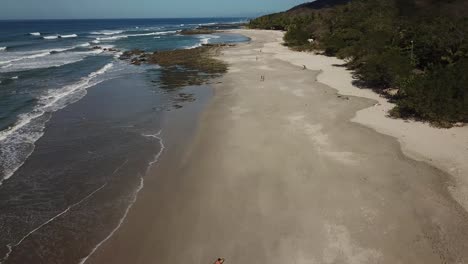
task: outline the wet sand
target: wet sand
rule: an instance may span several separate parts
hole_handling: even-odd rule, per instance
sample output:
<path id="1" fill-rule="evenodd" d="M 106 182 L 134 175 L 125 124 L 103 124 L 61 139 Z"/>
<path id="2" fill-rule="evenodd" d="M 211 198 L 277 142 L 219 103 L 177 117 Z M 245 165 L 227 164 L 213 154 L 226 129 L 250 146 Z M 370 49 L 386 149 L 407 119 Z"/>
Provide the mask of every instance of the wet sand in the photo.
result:
<path id="1" fill-rule="evenodd" d="M 231 64 L 228 72 L 214 84 L 215 95 L 201 117 L 194 138 L 189 137 L 184 122 L 173 122 L 178 118 L 170 118 L 163 134 L 166 149 L 159 162 L 145 179 L 145 186 L 120 229 L 88 259 L 87 263 L 212 263 L 216 257 L 226 257 L 226 263 L 372 263 L 468 263 L 468 213 L 451 196 L 447 188 L 455 183 L 451 176 L 423 162 L 411 159 L 404 155 L 397 139 L 350 121 L 356 112 L 374 105 L 376 101 L 352 96 L 340 96 L 335 89 L 317 81 L 319 71 L 306 70 L 276 57 L 275 53 L 264 48 L 277 41 L 277 35 L 267 31 L 248 31 L 246 35 L 253 37 L 253 42 L 224 50 L 220 58 Z M 174 114 L 184 115 L 184 111 L 196 111 L 189 106 Z M 190 141 L 190 148 L 182 147 Z"/>

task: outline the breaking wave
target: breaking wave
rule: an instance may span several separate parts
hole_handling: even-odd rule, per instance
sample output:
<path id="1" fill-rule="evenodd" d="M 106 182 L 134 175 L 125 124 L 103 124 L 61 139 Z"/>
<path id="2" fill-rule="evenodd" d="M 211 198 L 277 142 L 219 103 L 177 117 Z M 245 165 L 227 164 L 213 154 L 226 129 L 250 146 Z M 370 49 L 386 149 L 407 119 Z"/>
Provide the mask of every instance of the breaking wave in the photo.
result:
<path id="1" fill-rule="evenodd" d="M 31 112 L 20 115 L 16 123 L 7 129 L 0 132 L 0 184 L 11 177 L 17 169 L 21 167 L 25 161 L 33 151 L 35 147 L 35 143 L 44 133 L 45 125 L 50 118 L 50 114 L 67 106 L 79 100 L 85 95 L 87 89 L 96 85 L 105 80 L 99 77 L 113 67 L 113 63 L 108 63 L 99 70 L 92 73 L 73 84 L 68 85 L 60 89 L 49 90 L 44 94 L 38 98 L 38 103 Z"/>

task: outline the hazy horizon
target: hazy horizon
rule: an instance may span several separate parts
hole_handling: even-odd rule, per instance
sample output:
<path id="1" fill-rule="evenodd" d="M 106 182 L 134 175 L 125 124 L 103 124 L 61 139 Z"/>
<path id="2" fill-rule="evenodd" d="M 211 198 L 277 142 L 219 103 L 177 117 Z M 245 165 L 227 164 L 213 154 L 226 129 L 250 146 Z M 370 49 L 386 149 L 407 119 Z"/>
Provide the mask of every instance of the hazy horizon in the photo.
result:
<path id="1" fill-rule="evenodd" d="M 196 2 L 187 0 L 158 1 L 154 2 L 150 0 L 137 0 L 130 2 L 123 0 L 83 0 L 79 2 L 71 0 L 44 0 L 39 3 L 35 0 L 6 0 L 0 10 L 0 20 L 71 19 L 135 19 L 168 18 L 200 18 L 223 17 L 252 17 L 268 13 L 282 11 L 295 5 L 311 1 L 301 0 L 278 0 L 258 1 L 254 2 L 246 0 L 239 0 L 235 2 L 224 0 L 200 0 Z"/>

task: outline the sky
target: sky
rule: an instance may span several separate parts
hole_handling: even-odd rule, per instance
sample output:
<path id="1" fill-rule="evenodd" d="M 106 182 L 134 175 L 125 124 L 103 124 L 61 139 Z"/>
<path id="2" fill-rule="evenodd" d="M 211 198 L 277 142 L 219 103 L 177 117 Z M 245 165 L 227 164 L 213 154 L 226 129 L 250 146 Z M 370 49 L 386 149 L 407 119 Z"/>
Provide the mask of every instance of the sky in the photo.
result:
<path id="1" fill-rule="evenodd" d="M 0 20 L 9 19 L 61 19 L 66 18 L 70 19 L 89 18 L 177 18 L 200 17 L 252 17 L 268 13 L 286 10 L 298 4 L 313 1 L 301 0 L 0 0 Z"/>

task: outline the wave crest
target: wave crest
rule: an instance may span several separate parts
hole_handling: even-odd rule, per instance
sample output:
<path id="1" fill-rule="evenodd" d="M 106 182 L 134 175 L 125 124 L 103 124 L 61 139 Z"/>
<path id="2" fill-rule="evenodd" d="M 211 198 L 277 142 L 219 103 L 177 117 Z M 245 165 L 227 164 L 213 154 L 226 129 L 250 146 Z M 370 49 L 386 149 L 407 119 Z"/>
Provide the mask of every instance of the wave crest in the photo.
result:
<path id="1" fill-rule="evenodd" d="M 59 35 L 59 38 L 75 38 L 79 36 L 76 34 L 69 34 L 67 35 Z"/>
<path id="2" fill-rule="evenodd" d="M 50 36 L 43 36 L 42 38 L 46 40 L 50 40 L 57 39 L 60 37 L 57 35 L 54 35 Z"/>
<path id="3" fill-rule="evenodd" d="M 68 85 L 60 89 L 49 90 L 42 96 L 38 98 L 38 104 L 31 112 L 20 115 L 16 123 L 11 127 L 0 132 L 0 186 L 3 181 L 8 179 L 13 175 L 16 170 L 22 166 L 24 162 L 34 150 L 34 144 L 44 133 L 45 124 L 50 119 L 50 114 L 65 107 L 66 106 L 79 100 L 85 95 L 87 89 L 98 84 L 105 79 L 97 79 L 98 76 L 102 75 L 113 67 L 113 63 L 108 63 L 99 70 L 92 73 L 73 84 Z"/>
<path id="4" fill-rule="evenodd" d="M 124 32 L 123 30 L 104 30 L 100 31 L 95 31 L 90 33 L 90 34 L 95 35 L 107 35 L 105 36 L 120 34 Z"/>

